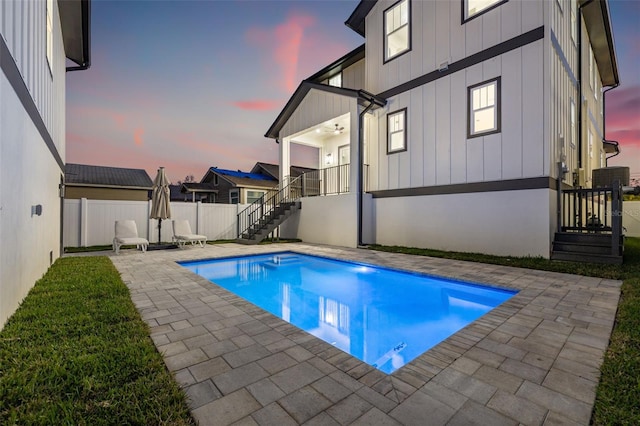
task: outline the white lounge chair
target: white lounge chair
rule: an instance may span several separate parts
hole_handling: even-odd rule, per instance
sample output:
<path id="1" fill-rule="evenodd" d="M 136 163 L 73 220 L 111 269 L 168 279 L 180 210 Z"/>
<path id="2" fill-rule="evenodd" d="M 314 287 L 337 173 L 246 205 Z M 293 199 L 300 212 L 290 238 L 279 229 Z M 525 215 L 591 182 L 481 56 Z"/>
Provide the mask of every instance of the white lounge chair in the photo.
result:
<path id="1" fill-rule="evenodd" d="M 173 240 L 177 243 L 180 248 L 184 248 L 185 244 L 189 242 L 193 245 L 199 244 L 203 248 L 207 240 L 207 236 L 201 235 L 193 234 L 191 230 L 190 225 L 188 220 L 172 220 L 173 232 Z"/>
<path id="2" fill-rule="evenodd" d="M 148 239 L 140 238 L 138 235 L 136 224 L 134 220 L 121 220 L 115 222 L 115 236 L 113 240 L 113 249 L 118 255 L 121 245 L 136 245 L 137 249 L 141 249 L 145 253 L 149 244 Z"/>

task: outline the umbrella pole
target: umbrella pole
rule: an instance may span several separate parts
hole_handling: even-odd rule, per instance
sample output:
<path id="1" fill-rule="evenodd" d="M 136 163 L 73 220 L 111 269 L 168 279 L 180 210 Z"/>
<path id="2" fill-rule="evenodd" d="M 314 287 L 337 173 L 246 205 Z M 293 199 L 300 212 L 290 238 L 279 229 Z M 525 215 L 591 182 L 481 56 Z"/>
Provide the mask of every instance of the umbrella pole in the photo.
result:
<path id="1" fill-rule="evenodd" d="M 162 243 L 161 242 L 161 225 L 162 219 L 157 219 L 159 220 L 159 224 L 158 229 L 159 229 L 158 234 L 158 244 Z"/>

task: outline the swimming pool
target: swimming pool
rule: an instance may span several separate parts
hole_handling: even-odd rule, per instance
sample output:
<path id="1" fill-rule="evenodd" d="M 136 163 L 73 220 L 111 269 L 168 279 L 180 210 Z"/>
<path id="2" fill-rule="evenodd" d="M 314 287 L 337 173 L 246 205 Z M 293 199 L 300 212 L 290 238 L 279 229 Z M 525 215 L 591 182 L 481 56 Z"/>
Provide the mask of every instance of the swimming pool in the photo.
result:
<path id="1" fill-rule="evenodd" d="M 179 263 L 184 267 L 258 306 L 386 373 L 390 374 L 514 295 L 514 291 L 389 269 L 381 267 L 288 252 L 258 255 Z"/>

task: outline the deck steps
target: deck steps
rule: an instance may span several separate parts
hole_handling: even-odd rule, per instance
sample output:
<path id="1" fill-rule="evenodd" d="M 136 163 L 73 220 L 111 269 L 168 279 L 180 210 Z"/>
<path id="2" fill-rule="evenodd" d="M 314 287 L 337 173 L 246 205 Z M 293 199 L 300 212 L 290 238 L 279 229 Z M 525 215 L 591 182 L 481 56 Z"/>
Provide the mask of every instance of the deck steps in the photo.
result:
<path id="1" fill-rule="evenodd" d="M 554 239 L 551 259 L 555 260 L 598 263 L 609 264 L 621 264 L 623 259 L 623 237 L 612 249 L 612 238 L 611 234 L 603 233 L 587 233 L 565 232 L 557 232 Z"/>
<path id="2" fill-rule="evenodd" d="M 249 245 L 258 244 L 293 214 L 293 213 L 301 208 L 301 201 L 292 202 L 282 203 L 275 208 L 270 212 L 266 214 L 250 229 L 241 236 L 241 238 L 235 239 L 237 243 Z"/>

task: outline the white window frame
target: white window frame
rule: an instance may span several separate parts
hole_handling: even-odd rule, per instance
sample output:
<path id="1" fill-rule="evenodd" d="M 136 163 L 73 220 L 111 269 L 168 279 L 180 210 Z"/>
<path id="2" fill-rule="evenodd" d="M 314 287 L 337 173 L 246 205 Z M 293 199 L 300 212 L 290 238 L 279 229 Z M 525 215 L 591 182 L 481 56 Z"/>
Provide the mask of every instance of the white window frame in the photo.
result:
<path id="1" fill-rule="evenodd" d="M 509 0 L 462 0 L 462 24 L 472 19 L 490 11 L 491 10 L 508 1 Z M 480 9 L 473 8 L 473 12 L 471 9 L 474 3 L 478 3 L 479 2 L 483 2 L 487 4 L 482 5 Z"/>
<path id="2" fill-rule="evenodd" d="M 470 138 L 478 137 L 501 132 L 501 77 L 497 77 L 468 87 L 467 112 L 468 117 L 467 124 L 467 137 Z M 475 129 L 475 119 L 477 114 L 493 110 L 493 127 L 489 129 L 480 131 Z M 477 104 L 475 94 L 479 97 L 483 94 L 482 90 L 493 85 L 493 100 L 486 91 L 487 99 L 478 99 L 480 104 Z"/>
<path id="3" fill-rule="evenodd" d="M 239 189 L 233 189 L 229 190 L 229 203 L 232 204 L 239 204 L 240 202 L 240 193 Z M 234 199 L 235 197 L 235 201 L 234 203 Z"/>
<path id="4" fill-rule="evenodd" d="M 213 177 L 213 184 L 214 186 L 218 186 L 219 184 L 219 176 L 216 174 L 214 174 Z"/>
<path id="5" fill-rule="evenodd" d="M 399 110 L 394 111 L 387 114 L 387 154 L 392 154 L 407 151 L 407 107 Z M 391 143 L 393 139 L 398 137 L 402 137 L 402 147 L 391 148 Z"/>
<path id="6" fill-rule="evenodd" d="M 253 203 L 255 201 L 263 196 L 267 192 L 262 190 L 258 190 L 250 189 L 252 190 L 247 189 L 245 194 L 246 196 L 246 203 L 249 204 Z M 257 197 L 251 197 L 249 193 L 254 193 L 261 194 Z M 253 198 L 253 200 L 250 200 L 250 198 Z"/>
<path id="7" fill-rule="evenodd" d="M 411 49 L 411 4 L 410 0 L 400 0 L 384 11 L 383 16 L 383 37 L 384 41 L 383 64 L 402 55 L 410 51 Z M 388 46 L 389 44 L 389 37 L 405 29 L 406 28 L 407 34 L 407 44 L 405 48 L 394 53 L 390 54 Z M 396 25 L 391 31 L 387 31 L 387 24 L 390 17 Z M 402 22 L 402 9 L 403 5 L 406 5 L 406 22 Z"/>
<path id="8" fill-rule="evenodd" d="M 335 87 L 339 87 L 342 88 L 342 72 L 336 74 L 328 79 L 328 85 Z"/>
<path id="9" fill-rule="evenodd" d="M 46 57 L 49 68 L 51 75 L 53 75 L 53 16 L 52 18 L 54 1 L 52 0 L 46 0 L 46 37 Z"/>

